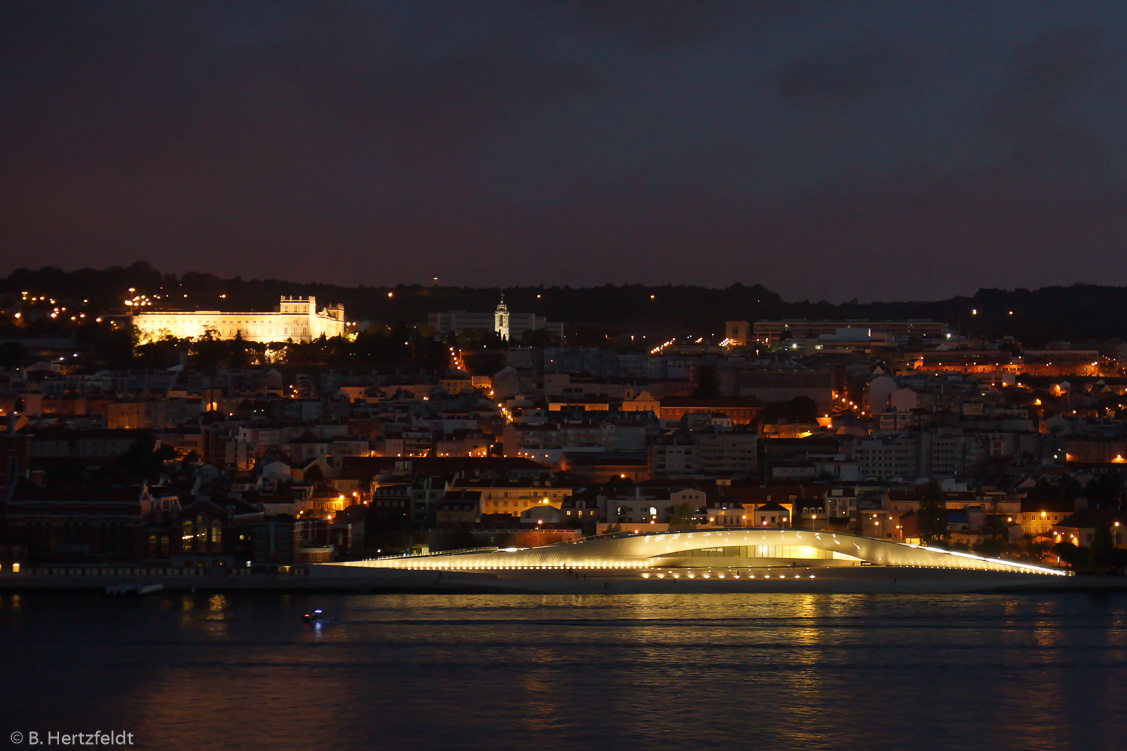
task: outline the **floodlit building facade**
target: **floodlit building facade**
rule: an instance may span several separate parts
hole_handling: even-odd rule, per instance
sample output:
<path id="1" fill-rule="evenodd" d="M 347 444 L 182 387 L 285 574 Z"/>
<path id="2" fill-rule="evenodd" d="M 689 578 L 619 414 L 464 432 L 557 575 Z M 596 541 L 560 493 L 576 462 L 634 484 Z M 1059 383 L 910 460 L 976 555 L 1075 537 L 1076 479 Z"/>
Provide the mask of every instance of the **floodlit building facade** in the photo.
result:
<path id="1" fill-rule="evenodd" d="M 564 544 L 518 549 L 512 548 L 375 559 L 336 565 L 376 568 L 430 570 L 595 569 L 668 570 L 706 568 L 752 569 L 799 564 L 806 566 L 833 566 L 867 564 L 891 566 L 1066 575 L 1070 572 L 1009 560 L 992 559 L 973 554 L 839 533 L 777 529 L 728 529 L 718 530 L 627 535 L 586 539 Z"/>
<path id="2" fill-rule="evenodd" d="M 337 305 L 317 311 L 315 297 L 283 297 L 278 307 L 270 312 L 171 311 L 138 313 L 133 315 L 133 324 L 139 329 L 142 341 L 154 341 L 170 335 L 179 338 L 199 337 L 210 331 L 219 339 L 233 339 L 238 335 L 246 341 L 261 342 L 308 342 L 321 336 L 332 337 L 344 335 L 346 325 L 343 306 Z"/>

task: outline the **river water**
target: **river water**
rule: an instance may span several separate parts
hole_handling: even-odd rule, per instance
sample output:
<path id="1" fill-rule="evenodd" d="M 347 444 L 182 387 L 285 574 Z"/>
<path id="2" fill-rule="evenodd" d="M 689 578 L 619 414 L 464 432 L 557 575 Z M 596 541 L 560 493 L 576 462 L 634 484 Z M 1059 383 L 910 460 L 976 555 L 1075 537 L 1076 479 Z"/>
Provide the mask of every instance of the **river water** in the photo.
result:
<path id="1" fill-rule="evenodd" d="M 816 595 L 786 594 L 322 596 L 254 595 L 172 596 L 128 601 L 81 595 L 0 595 L 0 713 L 4 738 L 36 732 L 44 749 L 49 732 L 131 731 L 136 749 L 623 749 L 1124 749 L 1127 740 L 1127 595 Z M 340 619 L 319 629 L 302 622 L 301 613 L 318 606 Z"/>

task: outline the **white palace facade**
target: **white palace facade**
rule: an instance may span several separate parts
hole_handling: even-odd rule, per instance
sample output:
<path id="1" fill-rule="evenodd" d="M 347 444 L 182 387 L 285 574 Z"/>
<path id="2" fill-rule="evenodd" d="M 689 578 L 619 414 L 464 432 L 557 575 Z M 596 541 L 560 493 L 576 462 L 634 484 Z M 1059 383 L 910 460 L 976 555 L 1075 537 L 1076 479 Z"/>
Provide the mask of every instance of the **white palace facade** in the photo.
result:
<path id="1" fill-rule="evenodd" d="M 239 335 L 246 341 L 261 342 L 308 342 L 321 336 L 332 337 L 344 335 L 346 326 L 343 306 L 338 305 L 317 311 L 315 297 L 283 297 L 278 307 L 272 312 L 231 312 L 209 311 L 181 312 L 146 312 L 133 315 L 133 324 L 138 328 L 142 341 L 155 341 L 169 335 L 179 338 L 199 337 L 209 330 L 219 339 L 232 339 Z"/>

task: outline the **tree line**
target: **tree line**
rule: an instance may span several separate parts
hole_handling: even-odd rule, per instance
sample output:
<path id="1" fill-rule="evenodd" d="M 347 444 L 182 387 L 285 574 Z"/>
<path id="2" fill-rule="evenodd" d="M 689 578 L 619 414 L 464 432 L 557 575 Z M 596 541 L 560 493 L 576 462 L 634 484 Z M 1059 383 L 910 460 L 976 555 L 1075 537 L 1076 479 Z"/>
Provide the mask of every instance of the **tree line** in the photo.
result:
<path id="1" fill-rule="evenodd" d="M 980 289 L 976 294 L 934 301 L 787 301 L 761 284 L 734 283 L 722 289 L 687 285 L 606 285 L 593 287 L 539 286 L 476 288 L 432 285 L 338 285 L 270 279 L 223 278 L 209 273 L 166 274 L 141 261 L 130 266 L 66 271 L 57 268 L 17 269 L 0 282 L 0 294 L 16 295 L 25 290 L 63 297 L 88 299 L 91 308 L 121 307 L 122 296 L 130 287 L 151 295 L 161 293 L 159 305 L 184 309 L 271 310 L 282 295 L 316 295 L 319 304 L 342 303 L 350 320 L 381 325 L 425 322 L 429 313 L 453 310 L 491 312 L 504 292 L 507 305 L 513 313 L 532 313 L 562 323 L 592 344 L 635 335 L 721 337 L 723 321 L 796 318 L 840 320 L 851 319 L 929 319 L 948 323 L 956 331 L 969 336 L 1014 336 L 1029 346 L 1060 339 L 1077 340 L 1127 338 L 1127 287 L 1081 284 L 1029 290 Z"/>

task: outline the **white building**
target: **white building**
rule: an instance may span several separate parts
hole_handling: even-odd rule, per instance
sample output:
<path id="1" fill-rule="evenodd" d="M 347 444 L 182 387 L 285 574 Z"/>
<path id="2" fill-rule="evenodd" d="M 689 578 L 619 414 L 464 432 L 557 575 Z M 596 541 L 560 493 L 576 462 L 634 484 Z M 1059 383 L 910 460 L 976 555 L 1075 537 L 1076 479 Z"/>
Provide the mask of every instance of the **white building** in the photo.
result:
<path id="1" fill-rule="evenodd" d="M 964 435 L 961 431 L 939 430 L 933 431 L 922 430 L 909 433 L 865 439 L 857 442 L 852 448 L 852 459 L 858 463 L 861 477 L 882 480 L 897 478 L 956 477 L 975 467 L 979 456 L 978 441 L 972 436 Z"/>
<path id="2" fill-rule="evenodd" d="M 533 313 L 519 313 L 511 312 L 502 298 L 501 302 L 492 313 L 481 313 L 458 310 L 432 313 L 428 314 L 428 323 L 440 336 L 452 333 L 457 334 L 468 330 L 493 331 L 506 340 L 518 339 L 527 331 L 547 330 L 554 333 L 562 339 L 564 335 L 564 324 L 550 321 Z"/>
<path id="3" fill-rule="evenodd" d="M 270 312 L 231 312 L 209 311 L 183 312 L 174 311 L 137 313 L 133 315 L 133 324 L 139 329 L 142 341 L 154 341 L 169 335 L 179 338 L 200 337 L 210 330 L 218 339 L 234 339 L 238 333 L 245 341 L 262 342 L 308 342 L 321 336 L 331 337 L 343 335 L 345 330 L 344 306 L 338 305 L 317 311 L 315 297 L 305 297 L 282 297 L 278 308 Z"/>

